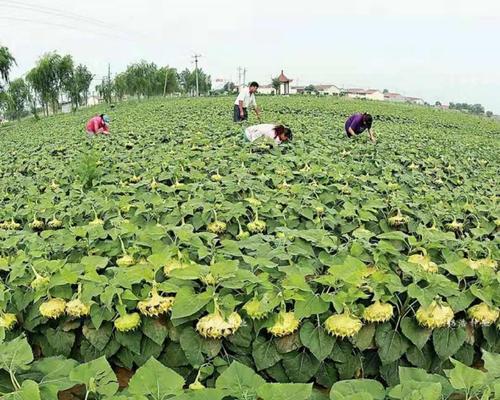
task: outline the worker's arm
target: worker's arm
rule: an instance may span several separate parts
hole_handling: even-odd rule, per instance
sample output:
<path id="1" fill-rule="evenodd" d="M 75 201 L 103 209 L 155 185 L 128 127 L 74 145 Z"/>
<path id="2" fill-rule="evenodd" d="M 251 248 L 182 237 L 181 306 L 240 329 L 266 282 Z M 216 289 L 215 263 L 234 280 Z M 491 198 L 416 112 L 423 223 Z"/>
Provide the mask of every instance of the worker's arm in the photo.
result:
<path id="1" fill-rule="evenodd" d="M 259 121 L 261 120 L 261 111 L 259 107 L 255 106 L 254 107 L 254 111 Z"/>
<path id="2" fill-rule="evenodd" d="M 241 99 L 238 103 L 240 115 L 242 117 L 244 117 L 244 112 L 243 105 L 244 103 Z"/>
<path id="3" fill-rule="evenodd" d="M 349 137 L 353 137 L 356 136 L 356 135 L 353 129 L 351 128 L 353 127 L 349 127 L 348 129 Z"/>
<path id="4" fill-rule="evenodd" d="M 373 130 L 371 129 L 368 130 L 368 131 L 370 139 L 373 143 L 376 143 L 376 138 Z"/>

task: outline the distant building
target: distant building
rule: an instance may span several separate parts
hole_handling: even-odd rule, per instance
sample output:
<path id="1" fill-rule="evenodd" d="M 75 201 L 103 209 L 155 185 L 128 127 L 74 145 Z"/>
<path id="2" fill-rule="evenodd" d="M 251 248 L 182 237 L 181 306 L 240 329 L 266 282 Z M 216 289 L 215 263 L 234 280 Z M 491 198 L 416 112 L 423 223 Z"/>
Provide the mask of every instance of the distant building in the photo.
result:
<path id="1" fill-rule="evenodd" d="M 291 92 L 294 94 L 303 94 L 305 90 L 305 86 L 294 86 L 292 87 L 291 88 Z"/>
<path id="2" fill-rule="evenodd" d="M 423 99 L 415 97 L 405 97 L 406 102 L 419 105 L 425 105 L 425 101 Z"/>
<path id="3" fill-rule="evenodd" d="M 276 91 L 272 84 L 267 84 L 269 85 L 260 85 L 258 89 L 258 93 L 266 95 L 272 95 L 276 94 Z"/>
<path id="4" fill-rule="evenodd" d="M 326 84 L 322 85 L 315 85 L 315 87 L 319 94 L 330 95 L 339 95 L 341 94 L 341 90 L 335 85 L 329 84 Z"/>
<path id="5" fill-rule="evenodd" d="M 281 70 L 281 73 L 278 78 L 280 85 L 279 94 L 283 95 L 287 95 L 292 94 L 290 90 L 290 84 L 293 80 L 286 77 L 284 74 L 283 70 Z"/>
<path id="6" fill-rule="evenodd" d="M 384 99 L 385 101 L 400 102 L 405 102 L 406 100 L 405 96 L 402 95 L 398 93 L 394 93 L 388 92 L 386 93 L 384 93 Z"/>
<path id="7" fill-rule="evenodd" d="M 383 101 L 384 99 L 384 95 L 380 90 L 374 89 L 368 89 L 350 88 L 352 89 L 347 89 L 343 92 L 345 93 L 347 97 L 351 98 L 360 99 L 374 100 Z"/>

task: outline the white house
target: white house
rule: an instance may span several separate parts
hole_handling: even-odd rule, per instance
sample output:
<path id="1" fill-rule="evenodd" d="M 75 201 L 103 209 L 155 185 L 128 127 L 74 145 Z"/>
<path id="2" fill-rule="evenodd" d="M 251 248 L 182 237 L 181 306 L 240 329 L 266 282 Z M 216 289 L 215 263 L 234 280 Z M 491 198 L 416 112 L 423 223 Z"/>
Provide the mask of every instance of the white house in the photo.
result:
<path id="1" fill-rule="evenodd" d="M 258 89 L 258 93 L 266 95 L 273 95 L 277 92 L 276 91 L 273 87 L 272 84 L 267 84 L 269 85 L 260 85 Z"/>
<path id="2" fill-rule="evenodd" d="M 316 90 L 321 94 L 328 95 L 340 95 L 341 91 L 337 86 L 330 84 L 326 84 L 324 85 L 315 85 Z"/>
<path id="3" fill-rule="evenodd" d="M 406 102 L 419 105 L 425 105 L 425 101 L 423 99 L 415 97 L 405 97 L 406 101 Z"/>
<path id="4" fill-rule="evenodd" d="M 406 102 L 406 97 L 398 93 L 394 93 L 388 92 L 389 93 L 384 93 L 384 99 L 385 101 L 400 102 Z"/>
<path id="5" fill-rule="evenodd" d="M 350 88 L 352 89 L 347 89 L 345 92 L 346 96 L 350 98 L 361 99 L 373 100 L 382 101 L 384 100 L 384 93 L 376 89 L 368 89 Z"/>

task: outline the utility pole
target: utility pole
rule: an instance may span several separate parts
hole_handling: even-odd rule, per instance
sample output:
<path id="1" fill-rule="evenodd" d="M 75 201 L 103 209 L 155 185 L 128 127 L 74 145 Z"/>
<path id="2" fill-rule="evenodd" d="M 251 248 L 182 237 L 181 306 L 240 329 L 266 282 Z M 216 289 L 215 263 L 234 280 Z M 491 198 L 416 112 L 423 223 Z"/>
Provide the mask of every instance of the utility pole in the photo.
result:
<path id="1" fill-rule="evenodd" d="M 165 80 L 164 84 L 163 97 L 167 96 L 166 95 L 167 89 L 167 84 L 169 68 L 167 67 L 166 66 Z"/>
<path id="2" fill-rule="evenodd" d="M 240 65 L 238 68 L 238 88 L 240 88 L 242 84 L 242 68 Z"/>
<path id="3" fill-rule="evenodd" d="M 195 67 L 196 85 L 196 95 L 198 98 L 199 94 L 199 88 L 198 71 L 198 59 L 202 57 L 202 55 L 196 54 L 192 56 L 194 58 L 195 62 Z"/>
<path id="4" fill-rule="evenodd" d="M 243 85 L 246 85 L 247 81 L 246 83 L 246 73 L 247 71 L 246 66 L 243 70 Z"/>

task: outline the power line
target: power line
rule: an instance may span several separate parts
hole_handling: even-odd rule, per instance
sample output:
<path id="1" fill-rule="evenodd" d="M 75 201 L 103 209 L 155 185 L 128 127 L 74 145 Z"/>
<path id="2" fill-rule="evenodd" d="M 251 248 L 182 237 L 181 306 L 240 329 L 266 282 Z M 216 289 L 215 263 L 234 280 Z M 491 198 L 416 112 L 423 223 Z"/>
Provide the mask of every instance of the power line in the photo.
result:
<path id="1" fill-rule="evenodd" d="M 10 21 L 26 22 L 31 23 L 53 26 L 63 28 L 87 34 L 101 35 L 105 35 L 107 36 L 125 40 L 125 39 L 129 40 L 125 37 L 110 33 L 102 32 L 96 32 L 96 31 L 80 29 L 74 26 L 67 25 L 55 22 L 44 21 L 33 19 L 17 17 L 8 17 L 0 16 L 0 19 Z"/>
<path id="2" fill-rule="evenodd" d="M 130 33 L 122 28 L 111 24 L 105 21 L 95 18 L 72 12 L 51 7 L 44 6 L 38 5 L 31 3 L 23 2 L 15 0 L 0 0 L 0 6 L 17 9 L 26 10 L 42 13 L 47 15 L 58 16 L 71 19 L 82 21 L 89 23 L 93 25 L 100 25 L 104 28 L 109 29 L 119 29 L 126 33 Z"/>

